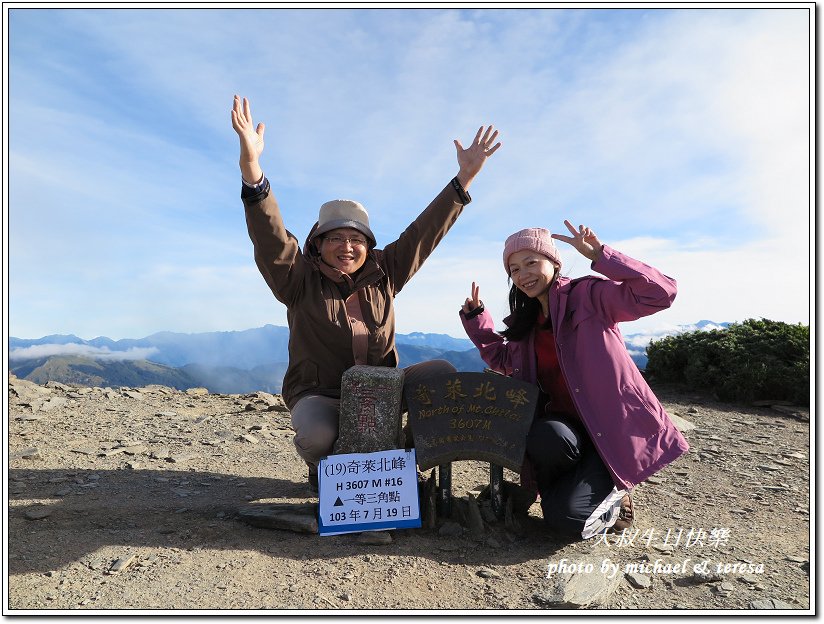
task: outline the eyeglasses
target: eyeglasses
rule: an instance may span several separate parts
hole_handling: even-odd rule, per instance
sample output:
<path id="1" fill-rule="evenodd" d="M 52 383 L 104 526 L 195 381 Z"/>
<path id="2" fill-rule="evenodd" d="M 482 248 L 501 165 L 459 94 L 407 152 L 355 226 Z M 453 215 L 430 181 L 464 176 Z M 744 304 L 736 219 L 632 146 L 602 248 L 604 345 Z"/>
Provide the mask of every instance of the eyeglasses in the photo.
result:
<path id="1" fill-rule="evenodd" d="M 324 241 L 325 240 L 336 246 L 341 245 L 347 242 L 351 244 L 354 247 L 359 246 L 361 247 L 366 245 L 367 243 L 365 239 L 358 237 L 350 237 L 332 236 L 330 237 L 324 237 Z"/>

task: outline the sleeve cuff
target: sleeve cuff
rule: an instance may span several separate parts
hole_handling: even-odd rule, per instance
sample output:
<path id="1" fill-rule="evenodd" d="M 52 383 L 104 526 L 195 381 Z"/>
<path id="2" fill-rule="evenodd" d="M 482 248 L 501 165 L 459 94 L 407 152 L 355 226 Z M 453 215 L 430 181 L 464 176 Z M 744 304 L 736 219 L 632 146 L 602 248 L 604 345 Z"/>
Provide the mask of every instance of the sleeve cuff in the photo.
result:
<path id="1" fill-rule="evenodd" d="M 241 189 L 241 198 L 245 201 L 259 201 L 269 193 L 269 181 L 264 175 L 260 182 L 254 185 L 250 184 L 244 180 Z"/>
<path id="2" fill-rule="evenodd" d="M 465 205 L 469 204 L 472 200 L 470 196 L 467 192 L 463 187 L 456 176 L 451 180 L 451 184 L 455 190 L 458 194 L 462 204 Z"/>
<path id="3" fill-rule="evenodd" d="M 482 302 L 478 307 L 474 309 L 467 313 L 461 312 L 466 320 L 470 320 L 480 315 L 484 310 L 484 306 Z"/>
<path id="4" fill-rule="evenodd" d="M 260 178 L 257 182 L 253 183 L 246 181 L 241 175 L 242 182 L 244 186 L 256 191 L 261 189 L 266 181 L 265 174 L 262 174 Z"/>

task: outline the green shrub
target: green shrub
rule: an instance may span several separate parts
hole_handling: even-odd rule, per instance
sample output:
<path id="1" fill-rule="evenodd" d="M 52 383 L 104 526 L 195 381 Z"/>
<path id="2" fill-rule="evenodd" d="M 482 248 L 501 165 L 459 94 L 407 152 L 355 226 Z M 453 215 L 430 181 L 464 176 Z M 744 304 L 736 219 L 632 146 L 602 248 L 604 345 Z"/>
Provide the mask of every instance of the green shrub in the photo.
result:
<path id="1" fill-rule="evenodd" d="M 809 405 L 810 391 L 810 349 L 809 326 L 765 320 L 748 319 L 724 329 L 683 333 L 652 342 L 647 349 L 648 361 L 645 372 L 653 380 L 684 383 L 691 386 L 712 391 L 722 400 L 748 402 L 755 400 L 788 400 L 800 405 Z"/>

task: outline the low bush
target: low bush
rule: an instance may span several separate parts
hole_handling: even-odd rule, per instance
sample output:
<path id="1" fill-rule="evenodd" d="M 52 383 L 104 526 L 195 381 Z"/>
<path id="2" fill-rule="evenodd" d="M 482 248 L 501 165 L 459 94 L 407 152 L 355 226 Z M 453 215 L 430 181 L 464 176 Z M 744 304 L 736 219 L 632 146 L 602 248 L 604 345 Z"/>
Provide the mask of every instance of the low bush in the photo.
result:
<path id="1" fill-rule="evenodd" d="M 713 391 L 721 400 L 748 402 L 756 400 L 788 400 L 800 405 L 810 405 L 810 349 L 809 326 L 766 320 L 749 319 L 740 323 L 734 323 L 725 329 L 689 332 L 664 338 L 653 342 L 647 348 L 648 361 L 645 373 L 653 380 L 684 383 L 694 387 Z"/>

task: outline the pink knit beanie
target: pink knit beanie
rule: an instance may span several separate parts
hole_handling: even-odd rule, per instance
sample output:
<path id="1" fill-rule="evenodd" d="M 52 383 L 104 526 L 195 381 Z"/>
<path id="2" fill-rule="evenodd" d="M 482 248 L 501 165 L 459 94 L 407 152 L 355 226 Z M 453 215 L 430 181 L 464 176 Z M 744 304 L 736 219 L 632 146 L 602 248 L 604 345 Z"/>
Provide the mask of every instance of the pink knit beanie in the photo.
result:
<path id="1" fill-rule="evenodd" d="M 503 261 L 506 272 L 509 274 L 509 257 L 514 253 L 524 250 L 531 250 L 539 253 L 547 257 L 560 267 L 562 263 L 557 249 L 552 238 L 549 230 L 542 228 L 527 228 L 513 234 L 506 239 L 503 255 Z"/>

